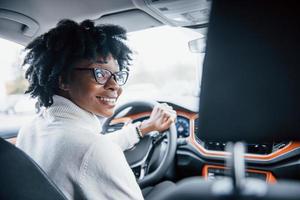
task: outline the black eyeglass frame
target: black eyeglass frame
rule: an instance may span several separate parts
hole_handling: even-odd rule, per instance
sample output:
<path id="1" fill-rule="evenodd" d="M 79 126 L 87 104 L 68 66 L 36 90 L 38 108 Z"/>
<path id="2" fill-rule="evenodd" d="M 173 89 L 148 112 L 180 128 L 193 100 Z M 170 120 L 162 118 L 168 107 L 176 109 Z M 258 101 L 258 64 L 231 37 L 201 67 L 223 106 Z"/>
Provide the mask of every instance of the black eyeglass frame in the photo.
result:
<path id="1" fill-rule="evenodd" d="M 87 71 L 87 70 L 89 71 L 93 71 L 94 78 L 97 83 L 101 85 L 105 85 L 111 78 L 112 77 L 113 77 L 115 82 L 120 86 L 121 86 L 125 85 L 128 79 L 129 73 L 126 71 L 120 71 L 113 73 L 110 71 L 109 70 L 95 67 L 96 68 L 82 68 L 78 67 L 80 68 L 73 68 L 74 70 Z M 105 83 L 101 83 L 97 80 L 96 71 L 97 70 L 101 70 L 108 71 L 110 73 L 110 77 L 107 79 Z M 116 74 L 118 74 L 119 73 L 125 73 L 127 74 L 126 79 L 123 84 L 119 84 L 117 80 L 116 79 Z"/>

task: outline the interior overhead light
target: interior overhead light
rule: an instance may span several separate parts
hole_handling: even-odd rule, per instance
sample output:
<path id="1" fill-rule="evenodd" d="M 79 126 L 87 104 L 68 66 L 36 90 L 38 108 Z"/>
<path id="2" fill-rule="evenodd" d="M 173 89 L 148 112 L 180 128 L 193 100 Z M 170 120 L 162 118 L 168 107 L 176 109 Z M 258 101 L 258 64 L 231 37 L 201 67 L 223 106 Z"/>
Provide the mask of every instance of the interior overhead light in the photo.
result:
<path id="1" fill-rule="evenodd" d="M 209 23 L 208 22 L 211 4 L 211 1 L 207 0 L 152 0 L 145 0 L 146 5 L 153 11 L 170 22 L 170 24 L 177 26 L 190 26 Z"/>
<path id="2" fill-rule="evenodd" d="M 188 19 L 181 17 L 177 17 L 175 18 L 174 19 L 174 20 L 184 22 L 188 21 Z"/>

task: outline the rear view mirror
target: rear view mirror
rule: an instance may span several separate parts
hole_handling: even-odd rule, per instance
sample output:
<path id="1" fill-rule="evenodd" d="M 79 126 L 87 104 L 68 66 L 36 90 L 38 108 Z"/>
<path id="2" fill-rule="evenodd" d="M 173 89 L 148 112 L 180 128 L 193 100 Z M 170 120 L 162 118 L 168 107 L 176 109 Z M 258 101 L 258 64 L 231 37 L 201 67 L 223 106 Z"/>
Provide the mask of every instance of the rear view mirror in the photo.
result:
<path id="1" fill-rule="evenodd" d="M 204 53 L 205 51 L 206 44 L 205 37 L 200 37 L 202 38 L 198 38 L 194 40 L 192 40 L 188 42 L 189 48 L 189 50 L 193 53 Z"/>

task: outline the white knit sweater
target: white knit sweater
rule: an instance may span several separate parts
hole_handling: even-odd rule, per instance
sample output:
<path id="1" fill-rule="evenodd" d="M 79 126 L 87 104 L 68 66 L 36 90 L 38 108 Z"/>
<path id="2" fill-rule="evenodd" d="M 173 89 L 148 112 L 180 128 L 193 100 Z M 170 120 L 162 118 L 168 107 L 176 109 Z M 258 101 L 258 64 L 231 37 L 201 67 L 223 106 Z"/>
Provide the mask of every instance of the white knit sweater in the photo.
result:
<path id="1" fill-rule="evenodd" d="M 82 109 L 67 99 L 60 96 L 54 95 L 54 104 L 37 116 L 32 122 L 21 129 L 17 139 L 17 146 L 23 150 L 35 160 L 64 193 L 68 199 L 84 199 L 93 200 L 97 199 L 102 200 L 110 199 L 119 200 L 138 200 L 143 199 L 141 191 L 129 166 L 124 156 L 123 151 L 133 146 L 139 140 L 133 125 L 128 125 L 121 130 L 110 134 L 104 135 L 99 134 L 101 128 L 101 124 L 96 116 Z"/>

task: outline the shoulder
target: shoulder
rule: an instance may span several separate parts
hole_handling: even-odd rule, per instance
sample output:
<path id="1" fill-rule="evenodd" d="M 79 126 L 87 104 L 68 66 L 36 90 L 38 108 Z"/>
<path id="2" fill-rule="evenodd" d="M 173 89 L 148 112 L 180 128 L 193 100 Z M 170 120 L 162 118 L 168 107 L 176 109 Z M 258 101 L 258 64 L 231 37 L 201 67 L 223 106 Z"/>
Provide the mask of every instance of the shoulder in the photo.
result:
<path id="1" fill-rule="evenodd" d="M 30 122 L 23 125 L 20 128 L 17 135 L 17 139 L 16 146 L 20 146 L 21 145 L 25 142 L 26 143 L 31 140 L 32 137 L 34 137 L 36 130 L 35 125 L 37 122 L 39 117 L 38 115 L 34 117 Z"/>

